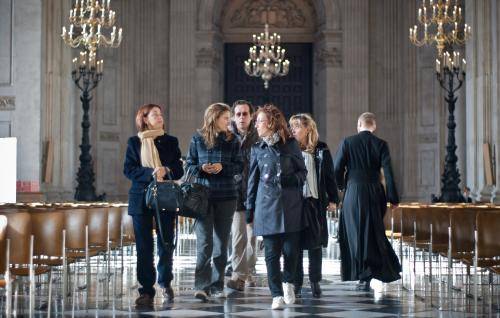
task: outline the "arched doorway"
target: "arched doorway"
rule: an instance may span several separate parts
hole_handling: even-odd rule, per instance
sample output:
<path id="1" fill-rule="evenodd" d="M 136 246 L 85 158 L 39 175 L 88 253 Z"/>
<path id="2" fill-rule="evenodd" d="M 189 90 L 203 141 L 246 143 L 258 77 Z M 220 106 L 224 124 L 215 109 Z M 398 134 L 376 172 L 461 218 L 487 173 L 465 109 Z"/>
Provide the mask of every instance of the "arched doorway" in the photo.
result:
<path id="1" fill-rule="evenodd" d="M 230 0 L 208 0 L 200 2 L 198 16 L 196 42 L 196 51 L 197 67 L 196 71 L 197 99 L 200 105 L 207 105 L 216 100 L 224 100 L 226 77 L 224 66 L 227 64 L 225 52 L 226 45 L 246 43 L 247 47 L 252 34 L 263 32 L 263 25 L 258 16 L 258 10 L 253 8 L 270 6 L 288 14 L 282 14 L 273 31 L 282 35 L 285 43 L 308 43 L 311 48 L 311 102 L 307 110 L 315 114 L 320 134 L 325 141 L 332 144 L 336 144 L 341 140 L 342 132 L 337 128 L 341 126 L 341 116 L 337 115 L 343 113 L 342 82 L 343 67 L 342 62 L 342 48 L 343 36 L 340 10 L 338 0 Z M 299 109 L 293 109 L 289 112 L 297 112 Z"/>
<path id="2" fill-rule="evenodd" d="M 313 113 L 312 98 L 312 73 L 313 53 L 312 44 L 317 24 L 317 19 L 314 5 L 308 1 L 292 1 L 270 0 L 250 1 L 240 0 L 227 3 L 221 15 L 221 28 L 224 44 L 224 100 L 230 104 L 239 99 L 247 99 L 257 106 L 270 102 L 279 106 L 287 118 L 295 113 L 304 112 Z M 269 88 L 265 90 L 262 79 L 248 76 L 243 68 L 243 63 L 248 57 L 248 50 L 251 45 L 251 34 L 263 32 L 265 23 L 269 23 L 269 30 L 271 34 L 275 32 L 282 35 L 282 46 L 286 51 L 286 58 L 291 62 L 289 74 L 283 77 L 273 78 L 269 83 Z"/>

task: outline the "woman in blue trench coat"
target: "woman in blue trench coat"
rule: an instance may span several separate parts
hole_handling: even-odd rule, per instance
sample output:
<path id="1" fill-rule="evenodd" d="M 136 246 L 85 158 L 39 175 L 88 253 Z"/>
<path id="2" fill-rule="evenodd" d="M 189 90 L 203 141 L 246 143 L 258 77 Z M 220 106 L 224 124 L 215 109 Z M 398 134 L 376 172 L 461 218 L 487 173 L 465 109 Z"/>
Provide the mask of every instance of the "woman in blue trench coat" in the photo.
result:
<path id="1" fill-rule="evenodd" d="M 253 223 L 254 235 L 263 236 L 269 287 L 273 298 L 272 309 L 279 309 L 285 304 L 293 304 L 295 300 L 293 283 L 295 274 L 300 246 L 299 240 L 302 220 L 302 189 L 307 172 L 299 145 L 289 132 L 285 118 L 282 112 L 275 105 L 266 105 L 256 110 L 256 128 L 261 140 L 252 147 L 251 154 L 247 195 L 247 223 Z M 283 285 L 281 276 L 280 261 L 281 254 L 284 256 L 284 262 Z"/>

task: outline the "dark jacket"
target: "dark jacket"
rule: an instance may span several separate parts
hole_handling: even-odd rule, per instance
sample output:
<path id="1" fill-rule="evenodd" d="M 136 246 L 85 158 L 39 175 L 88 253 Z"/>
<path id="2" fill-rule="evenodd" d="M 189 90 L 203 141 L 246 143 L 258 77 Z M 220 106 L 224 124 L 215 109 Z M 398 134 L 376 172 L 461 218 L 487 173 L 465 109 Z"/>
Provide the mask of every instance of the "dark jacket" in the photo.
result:
<path id="1" fill-rule="evenodd" d="M 129 191 L 129 204 L 128 211 L 130 215 L 143 214 L 145 209 L 145 192 L 148 185 L 152 180 L 152 175 L 154 168 L 142 167 L 140 156 L 141 142 L 138 136 L 129 137 L 123 171 L 125 176 L 132 181 L 132 185 Z M 157 137 L 154 141 L 158 151 L 162 165 L 170 169 L 174 180 L 180 179 L 183 175 L 183 171 L 180 151 L 177 138 L 166 134 L 162 136 Z"/>
<path id="2" fill-rule="evenodd" d="M 191 139 L 189 151 L 186 161 L 187 165 L 186 169 L 196 177 L 198 182 L 208 187 L 210 192 L 209 197 L 210 200 L 227 200 L 236 199 L 238 195 L 236 183 L 240 179 L 243 165 L 238 139 L 235 137 L 229 140 L 221 133 L 217 138 L 216 143 L 213 148 L 208 149 L 202 136 L 197 132 Z M 209 163 L 222 163 L 222 170 L 217 174 L 207 174 L 201 169 L 202 165 Z"/>
<path id="3" fill-rule="evenodd" d="M 270 147 L 264 141 L 259 142 L 252 147 L 249 174 L 246 206 L 250 214 L 254 211 L 253 225 L 254 229 L 254 235 L 268 235 L 300 231 L 302 227 L 302 189 L 307 173 L 299 145 L 295 139 L 291 138 L 284 143 L 280 142 Z"/>
<path id="4" fill-rule="evenodd" d="M 326 210 L 329 202 L 339 204 L 339 199 L 333 166 L 333 160 L 329 149 L 326 143 L 319 141 L 314 152 L 318 185 L 318 189 L 320 212 L 320 219 L 322 232 L 321 235 L 321 243 L 325 248 L 328 244 L 328 227 L 326 215 Z"/>
<path id="5" fill-rule="evenodd" d="M 247 194 L 247 186 L 248 180 L 250 159 L 251 147 L 257 142 L 259 138 L 253 122 L 253 120 L 250 124 L 249 130 L 246 135 L 243 136 L 239 133 L 235 122 L 231 123 L 232 130 L 238 139 L 240 143 L 240 149 L 242 157 L 243 163 L 243 167 L 241 175 L 241 178 L 237 184 L 238 188 L 238 196 L 236 208 L 237 211 L 245 211 L 245 205 Z"/>
<path id="6" fill-rule="evenodd" d="M 385 180 L 387 201 L 394 204 L 399 204 L 399 197 L 395 183 L 389 150 L 387 143 L 383 140 L 377 137 L 368 131 L 363 131 L 356 135 L 351 136 L 343 140 L 339 148 L 335 161 L 335 171 L 337 183 L 341 189 L 345 188 L 348 182 L 355 183 L 370 183 L 374 182 L 382 188 L 380 170 L 383 169 Z M 385 195 L 382 200 L 386 200 Z"/>

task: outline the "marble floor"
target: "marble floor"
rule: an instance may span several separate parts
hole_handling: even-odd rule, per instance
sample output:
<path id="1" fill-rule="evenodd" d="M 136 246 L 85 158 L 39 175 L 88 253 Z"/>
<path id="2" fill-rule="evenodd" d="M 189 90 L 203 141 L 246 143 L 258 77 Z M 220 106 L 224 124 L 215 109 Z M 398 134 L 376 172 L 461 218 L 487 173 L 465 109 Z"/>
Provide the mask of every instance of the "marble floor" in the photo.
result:
<path id="1" fill-rule="evenodd" d="M 259 250 L 255 278 L 258 286 L 239 292 L 226 288 L 227 298 L 210 299 L 206 304 L 193 297 L 193 276 L 195 264 L 195 237 L 191 234 L 182 234 L 174 260 L 175 276 L 173 286 L 176 296 L 173 302 L 164 301 L 158 289 L 153 308 L 137 309 L 134 304 L 138 288 L 135 278 L 134 252 L 132 246 L 125 249 L 124 262 L 125 266 L 121 269 L 121 253 L 111 258 L 111 270 L 107 280 L 103 259 L 92 259 L 91 285 L 89 289 L 85 288 L 85 268 L 71 268 L 78 274 L 72 273 L 72 283 L 69 287 L 71 295 L 63 300 L 61 296 L 61 276 L 54 272 L 50 306 L 48 302 L 49 287 L 46 278 L 42 277 L 38 281 L 31 316 L 36 317 L 240 317 L 413 317 L 500 317 L 498 306 L 498 288 L 493 290 L 496 295 L 486 301 L 480 298 L 476 311 L 471 298 L 465 297 L 463 292 L 455 289 L 449 292 L 440 279 L 432 285 L 425 284 L 422 277 L 405 276 L 405 286 L 415 285 L 414 290 L 403 289 L 400 282 L 382 285 L 376 282 L 372 285 L 375 289 L 368 292 L 356 290 L 356 282 L 341 282 L 339 275 L 338 247 L 334 238 L 323 252 L 323 296 L 319 299 L 312 298 L 306 276 L 302 298 L 297 300 L 296 304 L 287 306 L 281 310 L 271 310 L 271 298 L 267 283 L 263 252 Z M 28 285 L 22 284 L 14 288 L 13 307 L 13 317 L 30 317 Z M 0 312 L 5 316 L 5 297 L 1 297 Z M 304 259 L 304 267 L 307 271 L 307 255 Z M 410 268 L 409 262 L 404 264 L 404 268 Z"/>

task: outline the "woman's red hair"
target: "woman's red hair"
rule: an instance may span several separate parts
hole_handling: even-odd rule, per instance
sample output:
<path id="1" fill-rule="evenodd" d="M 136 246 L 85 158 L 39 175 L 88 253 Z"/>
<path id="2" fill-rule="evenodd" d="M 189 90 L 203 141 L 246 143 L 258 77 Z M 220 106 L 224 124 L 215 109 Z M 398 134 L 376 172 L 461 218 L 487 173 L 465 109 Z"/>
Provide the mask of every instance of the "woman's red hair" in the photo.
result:
<path id="1" fill-rule="evenodd" d="M 146 122 L 144 120 L 149 114 L 152 109 L 154 108 L 158 108 L 162 111 L 163 111 L 162 107 L 160 105 L 154 104 L 145 104 L 141 106 L 140 106 L 136 114 L 135 121 L 136 127 L 139 133 L 148 129 Z"/>

